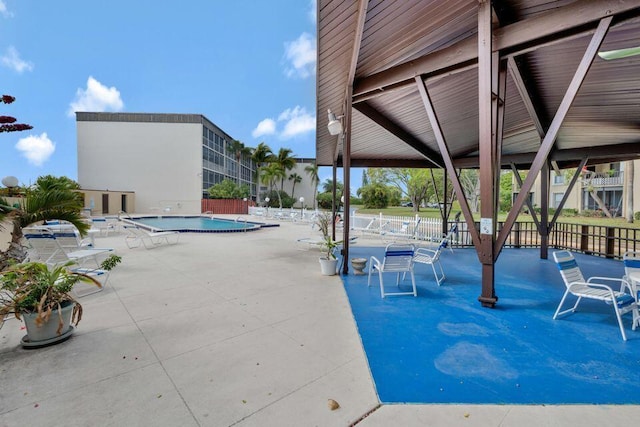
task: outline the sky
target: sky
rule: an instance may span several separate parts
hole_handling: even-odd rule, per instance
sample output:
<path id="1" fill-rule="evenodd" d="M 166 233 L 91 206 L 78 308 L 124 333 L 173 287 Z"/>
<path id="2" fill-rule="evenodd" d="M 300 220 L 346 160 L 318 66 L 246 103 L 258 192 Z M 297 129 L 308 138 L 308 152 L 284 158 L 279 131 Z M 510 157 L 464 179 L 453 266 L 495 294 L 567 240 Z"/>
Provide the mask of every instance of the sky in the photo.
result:
<path id="1" fill-rule="evenodd" d="M 0 115 L 14 116 L 18 122 L 33 125 L 33 130 L 0 134 L 0 177 L 15 176 L 23 184 L 33 183 L 38 176 L 49 174 L 77 179 L 76 126 L 74 111 L 170 113 L 202 114 L 234 138 L 253 148 L 263 141 L 275 151 L 282 147 L 291 148 L 296 157 L 315 158 L 316 4 L 314 0 L 235 1 L 213 0 L 185 0 L 178 3 L 144 0 L 78 1 L 0 0 L 0 92 L 17 98 L 11 105 L 0 104 Z M 352 189 L 358 188 L 361 172 L 353 171 Z M 331 168 L 320 168 L 321 181 L 331 177 Z"/>

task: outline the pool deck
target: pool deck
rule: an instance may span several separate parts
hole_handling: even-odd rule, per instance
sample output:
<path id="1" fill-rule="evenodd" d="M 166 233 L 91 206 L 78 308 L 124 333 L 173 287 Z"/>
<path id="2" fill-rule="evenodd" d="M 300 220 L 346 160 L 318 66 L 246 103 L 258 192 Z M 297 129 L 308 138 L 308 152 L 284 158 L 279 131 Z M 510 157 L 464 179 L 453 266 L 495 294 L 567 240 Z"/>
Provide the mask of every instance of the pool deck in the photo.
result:
<path id="1" fill-rule="evenodd" d="M 308 224 L 280 222 L 281 226 L 250 233 L 184 234 L 177 245 L 168 245 L 149 250 L 142 248 L 128 249 L 121 234 L 96 239 L 96 246 L 116 248 L 124 261 L 112 274 L 105 291 L 81 298 L 85 313 L 72 339 L 58 345 L 36 350 L 23 350 L 18 343 L 25 332 L 17 320 L 8 320 L 0 331 L 0 426 L 78 425 L 129 426 L 347 426 L 357 422 L 359 426 L 453 426 L 581 426 L 623 425 L 640 416 L 640 407 L 633 405 L 409 405 L 380 405 L 345 291 L 339 276 L 320 276 L 317 250 L 302 251 L 294 244 L 298 239 L 315 235 Z M 338 401 L 340 408 L 333 411 L 327 407 L 328 398 Z M 362 239 L 357 245 L 382 244 L 376 239 Z"/>

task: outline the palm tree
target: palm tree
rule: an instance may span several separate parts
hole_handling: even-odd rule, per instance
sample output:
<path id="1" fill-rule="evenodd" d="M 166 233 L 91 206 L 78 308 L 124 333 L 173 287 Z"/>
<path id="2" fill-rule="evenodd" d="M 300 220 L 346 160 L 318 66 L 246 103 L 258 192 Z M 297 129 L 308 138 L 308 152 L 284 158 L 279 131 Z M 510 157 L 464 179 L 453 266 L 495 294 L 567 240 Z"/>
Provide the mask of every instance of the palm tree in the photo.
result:
<path id="1" fill-rule="evenodd" d="M 262 142 L 252 151 L 252 159 L 256 166 L 255 181 L 258 186 L 256 193 L 257 201 L 258 205 L 260 202 L 260 189 L 259 189 L 261 181 L 262 170 L 266 163 L 269 163 L 274 158 L 273 153 L 270 147 L 263 142 Z"/>
<path id="2" fill-rule="evenodd" d="M 278 164 L 274 162 L 269 164 L 263 171 L 262 179 L 264 183 L 268 184 L 270 188 L 270 193 L 271 193 L 276 182 L 279 179 L 283 180 L 286 175 L 285 171 Z M 279 204 L 280 209 L 282 209 L 282 205 L 281 192 L 276 190 L 278 196 Z"/>
<path id="3" fill-rule="evenodd" d="M 280 185 L 280 191 L 283 191 L 284 181 L 287 171 L 291 170 L 296 164 L 296 159 L 292 155 L 292 150 L 287 148 L 280 148 L 277 154 L 273 160 L 273 162 L 279 166 L 282 170 Z"/>
<path id="4" fill-rule="evenodd" d="M 17 207 L 11 206 L 7 200 L 0 198 L 0 222 L 9 221 L 12 228 L 10 245 L 6 251 L 0 253 L 0 271 L 4 270 L 11 261 L 21 262 L 25 258 L 26 254 L 21 242 L 23 236 L 22 228 L 40 221 L 54 219 L 64 220 L 71 223 L 84 235 L 90 227 L 82 218 L 81 213 L 84 203 L 82 195 L 76 191 L 77 183 L 65 177 L 58 178 L 48 175 L 37 179 L 33 187 L 24 189 L 24 196 L 18 203 Z"/>
<path id="5" fill-rule="evenodd" d="M 238 171 L 237 172 L 237 183 L 239 187 L 241 183 L 241 160 L 244 155 L 250 155 L 251 151 L 250 147 L 246 147 L 241 141 L 237 140 L 232 140 L 228 145 L 228 150 L 234 154 L 237 164 Z"/>
<path id="6" fill-rule="evenodd" d="M 316 164 L 310 164 L 305 167 L 305 171 L 309 176 L 311 178 L 311 182 L 314 189 L 313 198 L 313 207 L 316 208 L 316 201 L 317 187 L 319 182 L 318 167 Z"/>
<path id="7" fill-rule="evenodd" d="M 295 189 L 296 183 L 300 183 L 302 181 L 302 177 L 296 173 L 295 172 L 291 174 L 290 174 L 288 178 L 291 181 L 293 181 L 293 184 L 291 197 L 295 199 L 294 193 L 295 195 Z"/>

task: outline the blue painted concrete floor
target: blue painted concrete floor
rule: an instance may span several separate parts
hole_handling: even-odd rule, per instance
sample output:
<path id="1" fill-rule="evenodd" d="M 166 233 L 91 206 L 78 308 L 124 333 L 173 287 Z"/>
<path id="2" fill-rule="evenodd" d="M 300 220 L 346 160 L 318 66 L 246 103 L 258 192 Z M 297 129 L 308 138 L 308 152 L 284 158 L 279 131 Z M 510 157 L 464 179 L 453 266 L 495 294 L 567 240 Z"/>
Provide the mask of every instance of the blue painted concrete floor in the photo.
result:
<path id="1" fill-rule="evenodd" d="M 428 265 L 416 265 L 417 296 L 400 296 L 381 298 L 377 277 L 372 277 L 372 286 L 367 288 L 367 276 L 342 276 L 380 401 L 384 403 L 573 404 L 640 404 L 640 329 L 631 331 L 631 312 L 623 316 L 628 342 L 623 341 L 612 308 L 602 302 L 582 300 L 577 312 L 556 320 L 552 317 L 565 289 L 550 249 L 548 260 L 541 260 L 537 249 L 504 249 L 496 265 L 495 289 L 499 300 L 495 309 L 483 308 L 477 300 L 481 284 L 480 264 L 474 249 L 455 249 L 453 253 L 445 251 L 441 258 L 447 278 L 439 288 Z M 586 277 L 595 275 L 621 277 L 625 271 L 620 261 L 574 254 Z M 384 248 L 351 246 L 351 257 L 383 257 Z M 395 288 L 395 274 L 386 274 L 385 282 Z M 409 289 L 411 281 L 408 277 L 401 287 Z"/>

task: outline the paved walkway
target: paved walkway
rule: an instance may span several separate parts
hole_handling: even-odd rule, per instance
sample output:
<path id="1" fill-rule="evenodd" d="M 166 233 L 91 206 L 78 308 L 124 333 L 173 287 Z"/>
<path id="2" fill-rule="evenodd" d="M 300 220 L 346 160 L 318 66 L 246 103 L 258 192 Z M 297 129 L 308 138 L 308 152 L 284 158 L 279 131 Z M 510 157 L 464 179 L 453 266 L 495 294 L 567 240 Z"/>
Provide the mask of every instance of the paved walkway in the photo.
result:
<path id="1" fill-rule="evenodd" d="M 225 234 L 183 234 L 179 244 L 151 249 L 127 249 L 123 236 L 114 235 L 96 240 L 99 246 L 116 247 L 124 262 L 113 272 L 105 291 L 82 298 L 85 314 L 74 336 L 65 343 L 38 350 L 23 350 L 18 343 L 25 332 L 17 320 L 9 320 L 0 331 L 0 426 L 321 426 L 346 426 L 359 421 L 359 426 L 434 426 L 467 425 L 471 426 L 622 425 L 640 414 L 637 406 L 578 406 L 390 405 L 380 407 L 340 277 L 321 277 L 317 251 L 299 251 L 295 239 L 314 235 L 308 225 L 283 223 L 281 227 L 254 232 Z M 328 398 L 338 401 L 340 408 L 333 411 L 328 408 Z"/>

